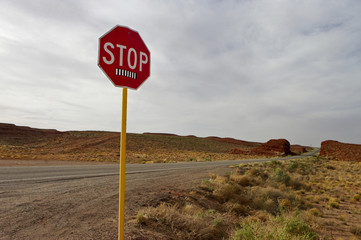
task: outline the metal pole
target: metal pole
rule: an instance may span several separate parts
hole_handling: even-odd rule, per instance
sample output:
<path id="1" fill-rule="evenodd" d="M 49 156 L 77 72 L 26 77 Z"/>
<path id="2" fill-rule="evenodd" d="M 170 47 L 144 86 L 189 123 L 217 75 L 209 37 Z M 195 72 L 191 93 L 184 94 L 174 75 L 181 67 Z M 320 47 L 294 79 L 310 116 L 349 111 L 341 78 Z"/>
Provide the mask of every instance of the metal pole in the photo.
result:
<path id="1" fill-rule="evenodd" d="M 125 206 L 124 202 L 125 188 L 125 174 L 126 162 L 125 164 L 126 158 L 126 130 L 127 108 L 127 88 L 123 88 L 122 110 L 122 125 L 121 129 L 120 150 L 120 166 L 119 187 L 119 223 L 118 240 L 124 240 L 124 212 Z"/>

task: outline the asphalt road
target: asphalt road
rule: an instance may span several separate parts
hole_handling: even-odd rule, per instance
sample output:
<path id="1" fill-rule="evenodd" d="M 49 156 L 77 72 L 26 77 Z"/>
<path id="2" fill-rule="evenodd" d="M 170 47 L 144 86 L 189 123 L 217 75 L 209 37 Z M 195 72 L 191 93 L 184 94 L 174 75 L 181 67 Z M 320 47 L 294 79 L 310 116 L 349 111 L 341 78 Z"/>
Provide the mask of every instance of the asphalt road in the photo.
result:
<path id="1" fill-rule="evenodd" d="M 27 182 L 29 181 L 34 182 L 54 181 L 68 179 L 77 179 L 97 177 L 119 175 L 119 168 L 118 164 L 107 164 L 105 165 L 74 165 L 52 166 L 13 167 L 0 167 L 0 184 L 19 182 Z M 200 169 L 208 169 L 225 166 L 235 165 L 243 163 L 250 163 L 270 161 L 271 159 L 253 159 L 249 160 L 235 160 L 206 162 L 193 162 L 171 163 L 164 164 L 160 163 L 150 164 L 127 164 L 126 169 L 126 175 L 133 174 L 139 174 L 153 172 L 193 169 L 197 168 Z M 318 153 L 319 149 L 313 151 L 303 155 L 297 156 L 285 157 L 272 159 L 273 160 L 283 160 L 304 158 L 305 157 L 314 155 Z"/>

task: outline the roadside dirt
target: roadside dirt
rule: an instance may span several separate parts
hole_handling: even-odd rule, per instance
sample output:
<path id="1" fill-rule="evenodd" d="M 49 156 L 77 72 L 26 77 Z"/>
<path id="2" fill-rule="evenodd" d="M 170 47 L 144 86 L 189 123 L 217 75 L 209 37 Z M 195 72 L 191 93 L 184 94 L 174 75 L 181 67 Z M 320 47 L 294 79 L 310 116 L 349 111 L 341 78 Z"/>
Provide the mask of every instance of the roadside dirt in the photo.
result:
<path id="1" fill-rule="evenodd" d="M 118 223 L 118 176 L 109 176 L 74 180 L 64 180 L 52 182 L 33 182 L 0 184 L 0 240 L 61 239 L 117 239 Z M 172 171 L 148 173 L 144 175 L 134 174 L 126 175 L 126 200 L 125 225 L 126 239 L 139 239 L 139 231 L 135 231 L 134 224 L 134 219 L 139 209 L 148 206 L 156 206 L 161 202 L 172 199 L 182 192 L 188 192 L 203 179 L 208 177 L 210 172 L 220 174 L 225 174 L 231 170 L 227 167 L 215 167 L 203 170 L 195 169 L 187 169 L 187 171 Z"/>

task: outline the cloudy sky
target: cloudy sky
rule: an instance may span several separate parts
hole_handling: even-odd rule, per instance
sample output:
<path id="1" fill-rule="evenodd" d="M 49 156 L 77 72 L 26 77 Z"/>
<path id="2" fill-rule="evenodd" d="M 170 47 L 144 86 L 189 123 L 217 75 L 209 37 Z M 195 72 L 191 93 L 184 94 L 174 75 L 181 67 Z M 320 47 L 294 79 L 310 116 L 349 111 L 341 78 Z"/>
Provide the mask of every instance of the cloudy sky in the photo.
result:
<path id="1" fill-rule="evenodd" d="M 232 137 L 245 140 L 263 142 L 273 138 L 287 138 L 291 143 L 319 146 L 321 141 L 331 139 L 352 143 L 361 143 L 361 0 L 242 0 L 236 1 L 206 0 L 134 0 L 130 1 L 116 0 L 0 0 L 0 122 L 40 128 L 49 128 L 61 130 L 120 130 L 122 89 L 114 86 L 97 66 L 99 37 L 116 25 L 127 26 L 139 32 L 152 54 L 151 77 L 136 91 L 128 90 L 128 132 L 165 132 L 186 135 Z"/>

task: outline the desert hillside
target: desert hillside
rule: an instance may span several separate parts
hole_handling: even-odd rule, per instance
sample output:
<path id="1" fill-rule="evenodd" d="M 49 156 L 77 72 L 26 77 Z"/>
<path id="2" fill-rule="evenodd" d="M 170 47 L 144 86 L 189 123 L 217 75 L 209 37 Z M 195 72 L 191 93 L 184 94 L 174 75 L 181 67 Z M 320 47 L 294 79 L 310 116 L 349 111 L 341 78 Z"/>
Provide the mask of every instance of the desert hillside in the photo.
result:
<path id="1" fill-rule="evenodd" d="M 171 162 L 182 161 L 208 161 L 230 159 L 251 158 L 263 156 L 276 156 L 294 154 L 298 154 L 311 149 L 301 146 L 290 146 L 287 140 L 273 140 L 263 144 L 255 142 L 251 142 L 229 138 L 210 137 L 202 138 L 194 136 L 179 136 L 174 134 L 154 133 L 147 133 L 141 134 L 127 133 L 127 162 L 134 163 Z M 0 159 L 22 159 L 55 160 L 98 161 L 118 161 L 119 157 L 119 141 L 120 137 L 119 132 L 89 131 L 71 131 L 61 132 L 56 130 L 38 129 L 0 123 Z"/>
<path id="2" fill-rule="evenodd" d="M 321 142 L 321 147 L 320 156 L 324 156 L 330 159 L 338 160 L 343 161 L 354 161 L 361 162 L 361 145 L 359 144 L 355 144 L 343 143 L 333 140 L 329 140 Z"/>

